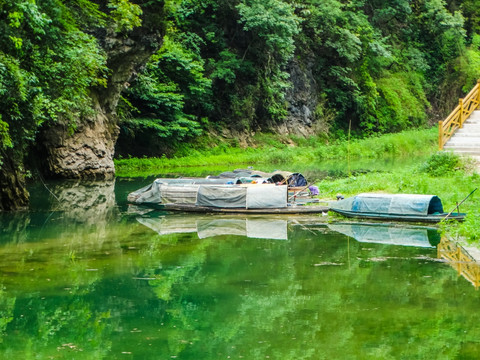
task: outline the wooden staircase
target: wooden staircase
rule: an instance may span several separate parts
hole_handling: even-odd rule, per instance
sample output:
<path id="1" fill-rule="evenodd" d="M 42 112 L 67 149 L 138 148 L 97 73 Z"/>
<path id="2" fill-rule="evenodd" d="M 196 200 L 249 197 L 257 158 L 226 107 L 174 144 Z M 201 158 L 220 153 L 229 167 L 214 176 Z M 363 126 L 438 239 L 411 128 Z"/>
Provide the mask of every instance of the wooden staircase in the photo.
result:
<path id="1" fill-rule="evenodd" d="M 460 155 L 467 155 L 477 159 L 477 161 L 480 161 L 480 110 L 474 110 L 471 115 L 470 118 L 463 123 L 463 127 L 458 129 L 444 145 L 442 149 L 448 150 Z"/>
<path id="2" fill-rule="evenodd" d="M 459 104 L 445 120 L 439 122 L 439 150 L 448 150 L 460 155 L 467 155 L 480 161 L 480 110 L 476 110 L 480 104 L 480 80 L 478 80 L 474 88 L 467 94 L 465 98 L 459 100 Z"/>

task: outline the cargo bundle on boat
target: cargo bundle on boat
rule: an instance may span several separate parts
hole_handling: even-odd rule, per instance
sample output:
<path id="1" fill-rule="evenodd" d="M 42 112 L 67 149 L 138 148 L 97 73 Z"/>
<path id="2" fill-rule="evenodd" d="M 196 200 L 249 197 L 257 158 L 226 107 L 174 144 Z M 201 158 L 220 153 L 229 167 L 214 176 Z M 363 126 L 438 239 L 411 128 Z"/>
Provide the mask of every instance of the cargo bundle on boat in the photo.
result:
<path id="1" fill-rule="evenodd" d="M 416 222 L 439 222 L 444 219 L 464 220 L 465 214 L 457 212 L 445 213 L 440 198 L 434 195 L 402 194 L 387 194 L 365 193 L 353 197 L 330 203 L 330 210 L 348 217 L 352 217 L 383 220 L 409 221 Z"/>

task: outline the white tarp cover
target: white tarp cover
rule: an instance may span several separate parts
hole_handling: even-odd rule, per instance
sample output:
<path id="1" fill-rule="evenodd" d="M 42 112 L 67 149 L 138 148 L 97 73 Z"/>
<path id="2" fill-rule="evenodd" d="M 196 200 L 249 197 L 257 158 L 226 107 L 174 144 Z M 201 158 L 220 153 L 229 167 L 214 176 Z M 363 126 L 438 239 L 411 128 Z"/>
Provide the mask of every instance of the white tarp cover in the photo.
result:
<path id="1" fill-rule="evenodd" d="M 162 184 L 160 188 L 161 196 L 161 204 L 178 204 L 195 205 L 197 201 L 197 195 L 200 185 L 168 185 Z"/>
<path id="2" fill-rule="evenodd" d="M 287 186 L 281 186 L 261 184 L 258 185 L 247 186 L 246 209 L 270 208 L 282 208 L 287 207 Z"/>
<path id="3" fill-rule="evenodd" d="M 443 213 L 443 207 L 441 201 L 437 196 L 433 195 L 403 194 L 362 194 L 336 202 L 330 204 L 332 209 L 336 209 L 364 213 L 396 214 L 407 215 L 424 215 L 436 213 Z"/>
<path id="4" fill-rule="evenodd" d="M 246 208 L 246 203 L 247 191 L 246 187 L 236 186 L 205 186 L 201 185 L 198 190 L 196 205 L 208 207 L 231 208 Z"/>
<path id="5" fill-rule="evenodd" d="M 152 184 L 138 190 L 130 194 L 129 199 L 131 196 L 135 197 L 135 203 L 140 204 L 148 203 L 151 204 L 157 204 L 161 203 L 161 193 L 160 191 L 161 183 L 154 181 Z"/>

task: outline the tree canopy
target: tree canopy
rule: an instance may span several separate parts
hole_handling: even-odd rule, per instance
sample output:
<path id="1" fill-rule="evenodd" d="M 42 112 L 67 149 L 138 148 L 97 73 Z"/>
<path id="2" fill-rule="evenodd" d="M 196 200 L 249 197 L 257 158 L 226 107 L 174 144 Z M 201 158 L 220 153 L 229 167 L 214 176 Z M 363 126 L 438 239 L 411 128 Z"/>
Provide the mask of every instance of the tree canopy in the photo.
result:
<path id="1" fill-rule="evenodd" d="M 176 145 L 196 138 L 205 132 L 226 129 L 245 132 L 269 129 L 285 120 L 291 113 L 289 91 L 296 90 L 294 68 L 304 72 L 311 83 L 309 112 L 313 114 L 313 123 L 325 121 L 325 113 L 332 119 L 322 129 L 332 136 L 341 136 L 349 126 L 360 136 L 424 126 L 445 115 L 461 94 L 472 86 L 480 74 L 479 39 L 479 12 L 476 0 L 455 1 L 437 0 L 358 0 L 346 2 L 338 0 L 240 0 L 224 1 L 175 0 L 161 1 L 119 0 L 98 1 L 86 0 L 2 0 L 0 4 L 0 143 L 1 157 L 24 159 L 40 128 L 61 119 L 74 129 L 79 119 L 92 112 L 91 89 L 105 86 L 113 71 L 105 50 L 109 45 L 100 34 L 108 30 L 121 36 L 135 29 L 167 26 L 163 45 L 136 74 L 123 93 L 116 112 L 120 121 L 121 133 L 118 153 L 122 155 L 160 155 L 174 151 Z"/>

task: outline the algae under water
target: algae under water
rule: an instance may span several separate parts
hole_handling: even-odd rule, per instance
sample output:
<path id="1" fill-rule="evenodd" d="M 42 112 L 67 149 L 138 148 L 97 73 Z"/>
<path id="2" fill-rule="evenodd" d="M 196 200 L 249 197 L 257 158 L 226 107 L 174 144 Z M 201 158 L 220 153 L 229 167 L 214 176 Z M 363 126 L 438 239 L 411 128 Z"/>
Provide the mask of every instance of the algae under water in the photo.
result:
<path id="1" fill-rule="evenodd" d="M 406 358 L 410 359 L 473 358 L 480 352 L 479 293 L 474 286 L 445 260 L 450 245 L 441 243 L 435 229 L 375 226 L 360 229 L 344 224 L 329 224 L 319 216 L 215 216 L 135 211 L 124 202 L 127 193 L 144 185 L 148 180 L 118 180 L 104 183 L 67 182 L 49 183 L 49 193 L 40 185 L 32 189 L 32 208 L 31 212 L 0 215 L 0 359 L 239 359 L 365 359 Z"/>

